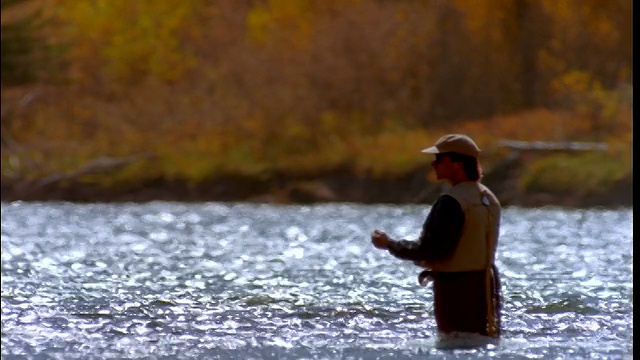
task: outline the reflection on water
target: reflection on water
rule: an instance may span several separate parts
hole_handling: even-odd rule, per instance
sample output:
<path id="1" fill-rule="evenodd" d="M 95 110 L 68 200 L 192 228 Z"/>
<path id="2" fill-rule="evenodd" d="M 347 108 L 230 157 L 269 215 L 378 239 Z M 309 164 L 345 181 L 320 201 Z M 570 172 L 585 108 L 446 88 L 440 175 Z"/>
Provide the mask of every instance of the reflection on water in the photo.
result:
<path id="1" fill-rule="evenodd" d="M 417 285 L 418 268 L 371 248 L 368 237 L 373 228 L 381 228 L 397 237 L 416 238 L 429 206 L 366 206 L 351 204 L 300 206 L 207 203 L 191 204 L 157 202 L 145 204 L 2 203 L 2 356 L 8 358 L 109 358 L 352 358 L 572 358 L 612 359 L 632 356 L 632 210 L 506 209 L 503 214 L 498 263 L 503 275 L 503 336 L 498 342 L 464 336 L 439 338 L 432 314 L 432 288 Z"/>

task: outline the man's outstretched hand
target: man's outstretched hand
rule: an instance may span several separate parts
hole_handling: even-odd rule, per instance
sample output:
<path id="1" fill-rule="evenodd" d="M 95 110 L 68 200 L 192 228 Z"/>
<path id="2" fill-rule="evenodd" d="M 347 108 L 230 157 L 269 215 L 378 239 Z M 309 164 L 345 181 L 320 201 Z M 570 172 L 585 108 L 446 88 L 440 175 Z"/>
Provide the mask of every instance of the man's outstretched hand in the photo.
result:
<path id="1" fill-rule="evenodd" d="M 389 243 L 390 242 L 389 238 L 387 234 L 379 230 L 374 230 L 371 236 L 371 240 L 374 246 L 379 249 L 388 249 Z"/>

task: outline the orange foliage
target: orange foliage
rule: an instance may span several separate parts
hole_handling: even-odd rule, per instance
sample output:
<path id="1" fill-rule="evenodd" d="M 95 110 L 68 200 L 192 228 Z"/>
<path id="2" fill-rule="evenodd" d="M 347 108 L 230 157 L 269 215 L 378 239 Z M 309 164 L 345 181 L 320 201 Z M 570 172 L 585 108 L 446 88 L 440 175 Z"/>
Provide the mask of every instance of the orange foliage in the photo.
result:
<path id="1" fill-rule="evenodd" d="M 273 0 L 259 1 L 213 0 L 129 1 L 51 0 L 55 28 L 49 33 L 68 42 L 69 84 L 55 87 L 27 106 L 13 101 L 11 116 L 5 116 L 4 94 L 2 127 L 26 152 L 3 149 L 3 157 L 31 159 L 30 170 L 3 162 L 3 172 L 44 174 L 69 169 L 91 158 L 153 152 L 160 160 L 127 176 L 183 178 L 199 181 L 226 172 L 258 173 L 276 171 L 307 173 L 347 165 L 361 172 L 380 176 L 401 174 L 426 161 L 418 152 L 446 132 L 464 132 L 475 138 L 491 159 L 499 139 L 608 141 L 629 144 L 632 137 L 631 30 L 630 0 L 509 1 L 505 0 L 435 2 L 348 0 L 315 1 Z"/>

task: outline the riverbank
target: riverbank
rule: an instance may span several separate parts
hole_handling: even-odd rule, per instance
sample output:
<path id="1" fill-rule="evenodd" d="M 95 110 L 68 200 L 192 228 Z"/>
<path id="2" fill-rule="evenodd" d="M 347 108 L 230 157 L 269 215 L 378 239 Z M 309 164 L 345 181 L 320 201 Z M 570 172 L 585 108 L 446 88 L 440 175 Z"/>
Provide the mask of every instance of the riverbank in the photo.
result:
<path id="1" fill-rule="evenodd" d="M 302 204 L 332 202 L 418 204 L 431 204 L 447 185 L 430 181 L 425 178 L 428 168 L 422 167 L 403 175 L 391 178 L 377 177 L 366 174 L 356 174 L 346 169 L 338 169 L 313 176 L 299 177 L 283 174 L 256 176 L 230 175 L 198 183 L 158 178 L 139 183 L 122 184 L 110 187 L 90 183 L 81 179 L 52 182 L 45 184 L 10 184 L 2 182 L 1 201 L 42 201 L 95 202 L 141 202 L 160 201 L 203 202 L 210 201 L 291 204 Z M 574 191 L 554 192 L 525 192 L 518 186 L 519 172 L 517 168 L 488 171 L 482 182 L 492 189 L 504 206 L 536 207 L 549 206 L 574 207 L 628 207 L 632 205 L 632 177 L 624 179 L 609 189 L 597 194 L 586 193 L 577 185 Z"/>

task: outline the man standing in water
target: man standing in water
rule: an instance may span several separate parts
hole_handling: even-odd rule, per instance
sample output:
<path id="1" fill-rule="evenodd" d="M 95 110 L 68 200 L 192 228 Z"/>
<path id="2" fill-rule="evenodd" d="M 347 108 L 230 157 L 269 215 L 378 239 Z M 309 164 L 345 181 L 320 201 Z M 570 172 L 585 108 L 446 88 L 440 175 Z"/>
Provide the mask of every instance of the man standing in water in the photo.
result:
<path id="1" fill-rule="evenodd" d="M 480 183 L 479 148 L 471 138 L 460 133 L 442 136 L 433 147 L 422 150 L 423 153 L 435 154 L 435 159 L 431 164 L 439 180 L 446 180 L 451 186 L 433 205 L 417 241 L 394 240 L 380 230 L 375 230 L 370 238 L 376 248 L 387 250 L 394 256 L 404 260 L 409 260 L 429 270 L 420 273 L 420 281 L 423 285 L 426 278 L 433 279 L 435 319 L 440 333 L 464 332 L 496 337 L 500 335 L 500 312 L 501 304 L 499 276 L 494 262 L 498 241 L 501 206 L 495 195 L 485 186 Z"/>

